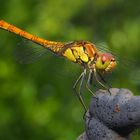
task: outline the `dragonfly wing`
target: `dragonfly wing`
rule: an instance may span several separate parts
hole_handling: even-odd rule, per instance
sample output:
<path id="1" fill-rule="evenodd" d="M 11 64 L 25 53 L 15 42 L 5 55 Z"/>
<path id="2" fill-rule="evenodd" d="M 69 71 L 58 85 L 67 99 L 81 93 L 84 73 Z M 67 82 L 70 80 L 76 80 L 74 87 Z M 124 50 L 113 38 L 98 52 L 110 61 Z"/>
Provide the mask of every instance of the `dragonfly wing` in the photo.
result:
<path id="1" fill-rule="evenodd" d="M 97 47 L 99 51 L 110 53 L 114 56 L 116 60 L 119 65 L 119 66 L 123 67 L 127 69 L 131 66 L 135 66 L 134 67 L 140 62 L 138 61 L 137 61 L 130 57 L 124 55 L 124 53 L 121 53 L 121 50 L 117 49 L 108 48 L 110 47 L 104 43 L 97 43 L 96 46 Z"/>
<path id="2" fill-rule="evenodd" d="M 117 72 L 122 74 L 123 72 L 123 77 L 127 79 L 133 83 L 138 85 L 139 84 L 140 86 L 140 62 L 138 58 L 138 60 L 134 59 L 133 58 L 129 56 L 125 56 L 126 54 L 124 56 L 124 52 L 122 53 L 121 54 L 121 50 L 117 49 L 108 48 L 110 47 L 108 46 L 104 43 L 98 43 L 96 44 L 95 44 L 98 50 L 102 52 L 105 52 L 110 53 L 114 56 L 116 60 L 118 65 L 117 66 Z"/>
<path id="3" fill-rule="evenodd" d="M 43 47 L 28 40 L 23 40 L 22 42 L 18 43 L 15 49 L 14 50 L 14 56 L 16 59 L 18 61 L 23 64 L 33 63 L 34 61 L 38 60 L 38 59 L 46 54 L 47 50 Z"/>

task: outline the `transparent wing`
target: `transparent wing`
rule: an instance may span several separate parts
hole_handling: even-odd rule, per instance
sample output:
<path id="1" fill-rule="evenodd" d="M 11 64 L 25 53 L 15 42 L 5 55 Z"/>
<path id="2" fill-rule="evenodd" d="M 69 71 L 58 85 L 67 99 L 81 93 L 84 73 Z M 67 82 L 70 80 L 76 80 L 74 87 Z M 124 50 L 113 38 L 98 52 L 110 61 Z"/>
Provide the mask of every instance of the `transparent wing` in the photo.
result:
<path id="1" fill-rule="evenodd" d="M 109 48 L 109 46 L 108 46 L 104 43 L 97 43 L 96 46 L 98 49 L 99 50 L 103 52 L 111 53 L 115 58 L 116 59 L 118 64 L 123 67 L 127 69 L 131 66 L 135 66 L 134 67 L 138 66 L 139 62 L 139 59 L 138 61 L 135 59 L 129 56 L 126 56 L 126 53 L 125 55 L 123 51 L 123 53 L 119 51 L 121 50 L 117 49 L 119 50 L 115 49 Z"/>
<path id="2" fill-rule="evenodd" d="M 129 56 L 126 56 L 126 53 L 122 52 L 121 54 L 121 51 L 118 49 L 119 50 L 115 49 L 109 48 L 109 46 L 108 46 L 104 43 L 97 43 L 95 44 L 97 48 L 99 51 L 111 53 L 115 58 L 117 62 L 118 66 L 117 64 L 117 69 L 116 71 L 121 74 L 122 78 L 125 78 L 129 80 L 133 83 L 139 85 L 140 85 L 140 64 L 139 59 L 136 60 Z"/>
<path id="3" fill-rule="evenodd" d="M 32 63 L 35 61 L 36 61 L 41 57 L 45 55 L 47 51 L 48 50 L 43 47 L 28 40 L 25 40 L 25 38 L 22 42 L 18 43 L 15 49 L 14 50 L 14 56 L 16 60 L 23 64 L 27 64 Z"/>
<path id="4" fill-rule="evenodd" d="M 112 54 L 116 59 L 119 65 L 123 65 L 125 67 L 126 66 L 127 67 L 131 65 L 129 64 L 134 65 L 137 63 L 139 63 L 131 57 L 129 56 L 125 56 L 126 54 L 124 56 L 124 51 L 123 53 L 118 49 L 109 48 L 109 46 L 104 43 L 97 43 L 96 45 L 98 49 L 99 50 L 103 52 L 107 52 Z"/>

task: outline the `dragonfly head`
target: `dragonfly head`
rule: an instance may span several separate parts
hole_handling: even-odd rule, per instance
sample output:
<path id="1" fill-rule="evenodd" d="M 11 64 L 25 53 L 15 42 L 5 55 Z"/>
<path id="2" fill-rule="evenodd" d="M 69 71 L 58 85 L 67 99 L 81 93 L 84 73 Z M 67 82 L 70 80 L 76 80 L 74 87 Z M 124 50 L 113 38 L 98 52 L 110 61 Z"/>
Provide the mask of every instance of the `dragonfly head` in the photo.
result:
<path id="1" fill-rule="evenodd" d="M 95 64 L 96 69 L 97 69 L 104 73 L 109 72 L 111 72 L 116 66 L 116 61 L 114 57 L 112 57 L 114 56 L 109 53 L 105 53 L 99 52 L 97 55 L 96 61 Z"/>

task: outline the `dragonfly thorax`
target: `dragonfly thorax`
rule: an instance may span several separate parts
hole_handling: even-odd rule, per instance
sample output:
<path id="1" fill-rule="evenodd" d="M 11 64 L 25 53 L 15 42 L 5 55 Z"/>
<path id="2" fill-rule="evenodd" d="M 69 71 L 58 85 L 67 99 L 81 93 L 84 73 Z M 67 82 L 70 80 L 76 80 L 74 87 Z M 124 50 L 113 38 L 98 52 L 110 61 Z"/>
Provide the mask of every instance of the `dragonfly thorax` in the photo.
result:
<path id="1" fill-rule="evenodd" d="M 76 41 L 65 45 L 65 49 L 63 49 L 62 54 L 64 56 L 68 59 L 72 61 L 81 65 L 84 65 L 90 63 L 92 61 L 93 61 L 94 58 L 97 51 L 97 50 L 94 44 L 91 43 L 87 41 Z"/>

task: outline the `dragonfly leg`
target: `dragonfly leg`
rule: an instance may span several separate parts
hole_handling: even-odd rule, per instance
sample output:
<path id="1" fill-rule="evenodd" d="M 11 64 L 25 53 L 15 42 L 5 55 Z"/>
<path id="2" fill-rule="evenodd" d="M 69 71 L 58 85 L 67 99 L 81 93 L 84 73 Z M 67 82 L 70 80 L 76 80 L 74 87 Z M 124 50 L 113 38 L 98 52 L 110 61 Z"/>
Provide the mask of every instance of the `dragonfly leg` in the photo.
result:
<path id="1" fill-rule="evenodd" d="M 84 71 L 82 73 L 76 81 L 73 87 L 74 90 L 76 94 L 79 99 L 79 100 L 83 106 L 85 111 L 86 112 L 87 112 L 87 108 L 83 99 L 81 90 L 82 88 L 85 77 L 86 73 L 86 69 L 84 69 Z M 78 86 L 78 85 L 80 81 L 79 89 L 77 93 L 76 87 Z"/>
<path id="2" fill-rule="evenodd" d="M 98 72 L 98 74 L 103 82 L 108 86 L 108 90 L 111 96 L 111 93 L 110 88 L 112 88 L 112 86 L 106 82 L 106 81 L 103 77 L 101 73 Z"/>
<path id="3" fill-rule="evenodd" d="M 112 86 L 106 82 L 106 81 L 102 75 L 102 74 L 98 72 L 98 74 L 103 82 L 110 88 L 112 88 Z"/>
<path id="4" fill-rule="evenodd" d="M 95 65 L 93 70 L 94 76 L 97 82 L 103 87 L 108 90 L 109 89 L 106 85 L 99 81 L 99 79 L 98 79 L 96 70 Z"/>
<path id="5" fill-rule="evenodd" d="M 95 97 L 96 97 L 96 94 L 91 90 L 89 86 L 92 82 L 92 79 L 93 73 L 91 69 L 88 76 L 87 84 L 86 82 L 86 87 L 91 94 Z"/>

